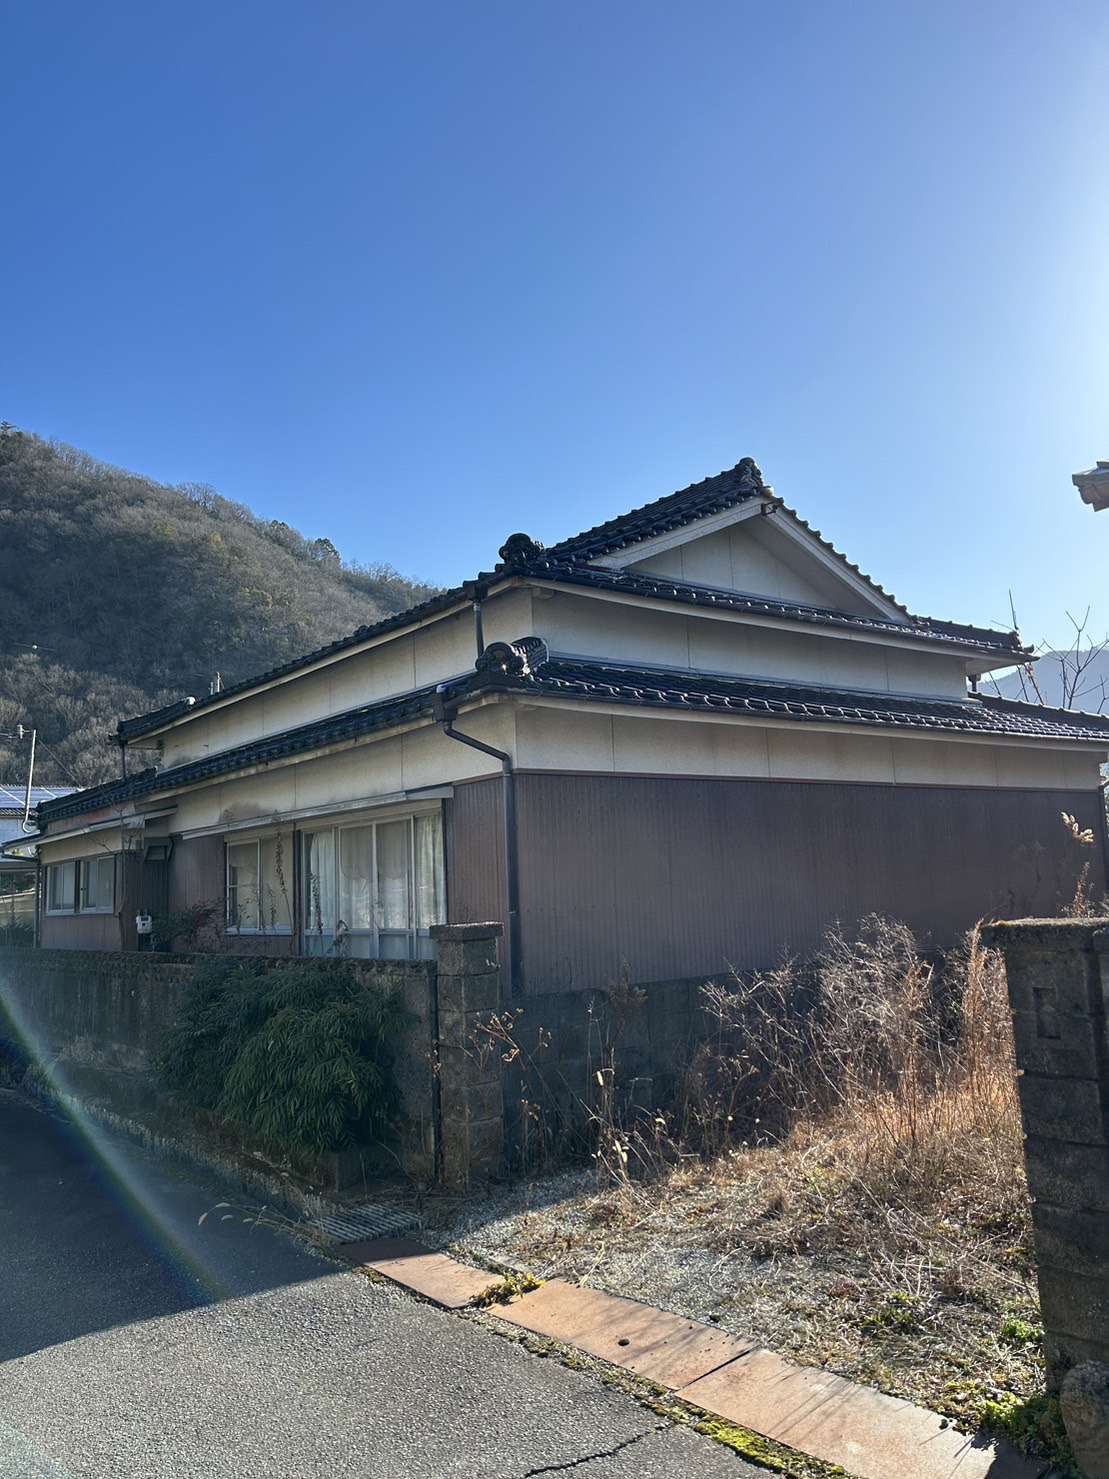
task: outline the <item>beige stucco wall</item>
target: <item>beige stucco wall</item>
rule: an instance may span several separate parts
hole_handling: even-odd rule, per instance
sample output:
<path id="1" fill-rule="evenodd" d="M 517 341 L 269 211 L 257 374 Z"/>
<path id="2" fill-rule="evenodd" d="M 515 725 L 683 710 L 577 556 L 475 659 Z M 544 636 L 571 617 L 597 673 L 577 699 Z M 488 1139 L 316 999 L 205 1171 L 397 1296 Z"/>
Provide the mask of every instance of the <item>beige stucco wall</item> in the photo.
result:
<path id="1" fill-rule="evenodd" d="M 457 677 L 472 669 L 476 655 L 473 615 L 469 608 L 413 631 L 402 633 L 338 655 L 321 667 L 292 676 L 258 692 L 229 700 L 226 705 L 203 709 L 193 718 L 186 719 L 165 734 L 163 756 L 166 768 L 207 756 L 323 718 Z M 514 640 L 532 634 L 531 592 L 512 588 L 488 603 L 484 613 L 485 642 Z"/>
<path id="2" fill-rule="evenodd" d="M 544 638 L 554 653 L 777 681 L 961 699 L 966 696 L 965 664 L 959 653 L 932 653 L 889 646 L 859 633 L 833 634 L 817 628 L 763 627 L 731 617 L 650 609 L 559 589 L 534 602 L 535 634 Z"/>
<path id="3" fill-rule="evenodd" d="M 448 738 L 437 725 L 428 724 L 402 734 L 371 737 L 351 747 L 315 757 L 298 757 L 251 775 L 223 779 L 181 794 L 172 824 L 174 833 L 193 833 L 207 829 L 272 824 L 310 812 L 337 812 L 448 784 L 500 772 L 496 760 Z M 499 749 L 514 749 L 515 713 L 509 706 L 488 706 L 461 716 L 457 728 Z"/>
<path id="4" fill-rule="evenodd" d="M 795 723 L 774 727 L 722 718 L 664 716 L 631 710 L 605 714 L 542 704 L 523 708 L 517 724 L 517 763 L 521 769 L 577 770 L 621 774 L 719 776 L 895 784 L 1054 789 L 1097 789 L 1098 753 L 1044 745 L 1008 744 L 957 737 L 900 735 L 884 731 L 836 730 Z"/>

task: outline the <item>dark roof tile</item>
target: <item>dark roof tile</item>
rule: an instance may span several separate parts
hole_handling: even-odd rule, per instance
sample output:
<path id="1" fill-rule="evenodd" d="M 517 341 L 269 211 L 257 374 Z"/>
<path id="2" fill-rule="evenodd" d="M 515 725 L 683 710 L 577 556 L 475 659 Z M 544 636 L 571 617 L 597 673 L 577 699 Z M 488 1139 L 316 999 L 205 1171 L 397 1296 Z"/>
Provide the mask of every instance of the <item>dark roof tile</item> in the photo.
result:
<path id="1" fill-rule="evenodd" d="M 640 573 L 591 570 L 587 562 L 651 537 L 689 525 L 704 517 L 760 498 L 780 507 L 872 591 L 906 615 L 915 632 L 989 650 L 1021 652 L 1014 633 L 1008 636 L 978 628 L 911 616 L 900 603 L 773 495 L 753 458 L 744 458 L 733 468 L 604 523 L 542 551 L 527 536 L 515 536 L 513 560 L 418 605 L 363 627 L 318 649 L 222 689 L 218 694 L 182 700 L 155 711 L 119 721 L 116 737 L 120 743 L 134 742 L 185 715 L 257 688 L 374 639 L 450 609 L 478 586 L 517 575 L 602 587 L 602 581 L 622 579 L 627 588 L 688 603 L 764 612 L 812 624 L 850 623 L 873 630 L 902 631 L 897 621 L 848 616 L 833 611 L 713 590 Z"/>
<path id="2" fill-rule="evenodd" d="M 833 721 L 856 725 L 1104 742 L 1109 748 L 1109 716 L 1080 714 L 986 696 L 965 699 L 915 698 L 786 684 L 762 680 L 652 670 L 554 658 L 537 670 L 534 682 L 546 695 L 619 702 L 634 706 L 685 709 L 724 705 L 734 711 L 752 714 L 783 714 L 802 721 Z"/>
<path id="3" fill-rule="evenodd" d="M 41 825 L 252 768 L 300 753 L 307 753 L 436 714 L 438 699 L 450 706 L 470 695 L 493 691 L 525 692 L 536 696 L 671 710 L 722 709 L 739 715 L 787 717 L 800 722 L 832 722 L 856 726 L 1099 742 L 1109 748 L 1109 717 L 1074 713 L 985 696 L 967 700 L 914 698 L 619 665 L 552 657 L 510 672 L 503 669 L 476 671 L 446 685 L 427 687 L 349 711 L 159 772 L 150 769 L 135 776 L 41 803 L 35 813 Z M 533 638 L 511 645 L 522 655 L 537 656 L 539 650 Z"/>
<path id="4" fill-rule="evenodd" d="M 765 484 L 760 470 L 752 458 L 744 458 L 733 468 L 610 520 L 551 547 L 547 553 L 554 559 L 592 560 L 652 537 L 683 527 L 713 513 L 721 512 L 753 499 L 773 496 Z"/>

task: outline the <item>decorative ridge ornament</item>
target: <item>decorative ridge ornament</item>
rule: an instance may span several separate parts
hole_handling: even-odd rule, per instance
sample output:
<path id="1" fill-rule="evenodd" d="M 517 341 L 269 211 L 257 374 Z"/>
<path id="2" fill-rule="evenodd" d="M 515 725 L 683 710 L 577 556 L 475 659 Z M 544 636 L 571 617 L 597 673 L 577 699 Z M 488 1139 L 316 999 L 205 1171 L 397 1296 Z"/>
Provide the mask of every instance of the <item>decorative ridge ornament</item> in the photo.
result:
<path id="1" fill-rule="evenodd" d="M 498 552 L 504 567 L 509 570 L 519 569 L 540 558 L 543 553 L 543 545 L 525 533 L 518 532 L 509 536 L 505 543 Z"/>
<path id="2" fill-rule="evenodd" d="M 519 639 L 512 643 L 496 642 L 489 644 L 475 662 L 475 672 L 489 676 L 522 679 L 534 676 L 536 667 L 546 662 L 550 656 L 546 640 L 533 636 Z"/>
<path id="3" fill-rule="evenodd" d="M 476 672 L 493 676 L 502 676 L 508 678 L 521 678 L 527 675 L 528 667 L 525 656 L 518 651 L 514 645 L 504 642 L 494 642 L 487 645 L 474 664 Z"/>

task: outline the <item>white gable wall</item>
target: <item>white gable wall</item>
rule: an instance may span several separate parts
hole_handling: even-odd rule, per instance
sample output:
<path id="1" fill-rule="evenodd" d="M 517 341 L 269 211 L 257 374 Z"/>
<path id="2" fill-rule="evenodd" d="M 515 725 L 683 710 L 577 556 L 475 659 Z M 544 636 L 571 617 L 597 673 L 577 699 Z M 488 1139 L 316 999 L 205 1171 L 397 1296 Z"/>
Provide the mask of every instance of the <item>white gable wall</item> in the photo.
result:
<path id="1" fill-rule="evenodd" d="M 916 652 L 880 642 L 864 633 L 831 636 L 822 628 L 763 627 L 729 617 L 639 606 L 560 588 L 534 603 L 535 634 L 544 638 L 553 653 L 718 674 L 882 692 L 961 699 L 966 697 L 965 667 L 959 654 Z"/>
<path id="2" fill-rule="evenodd" d="M 887 608 L 875 598 L 868 597 L 849 579 L 824 565 L 811 551 L 771 520 L 752 516 L 728 528 L 698 537 L 690 531 L 691 537 L 672 548 L 641 560 L 621 561 L 628 568 L 698 584 L 776 599 L 829 607 L 854 614 L 870 614 Z"/>

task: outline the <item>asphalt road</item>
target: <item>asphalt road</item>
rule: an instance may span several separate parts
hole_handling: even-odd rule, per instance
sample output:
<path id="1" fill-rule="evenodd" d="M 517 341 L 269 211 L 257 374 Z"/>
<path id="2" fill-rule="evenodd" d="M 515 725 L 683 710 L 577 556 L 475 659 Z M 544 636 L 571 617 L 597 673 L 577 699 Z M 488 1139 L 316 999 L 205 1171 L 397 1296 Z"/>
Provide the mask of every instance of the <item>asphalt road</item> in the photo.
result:
<path id="1" fill-rule="evenodd" d="M 450 1315 L 317 1256 L 277 1229 L 214 1205 L 220 1194 L 165 1162 L 102 1134 L 92 1141 L 14 1096 L 0 1093 L 0 1476 L 4 1479 L 257 1479 L 363 1479 L 522 1479 L 569 1471 L 586 1479 L 752 1479 L 766 1476 L 710 1440 L 660 1419 L 626 1392 L 525 1350 L 476 1320 Z"/>

